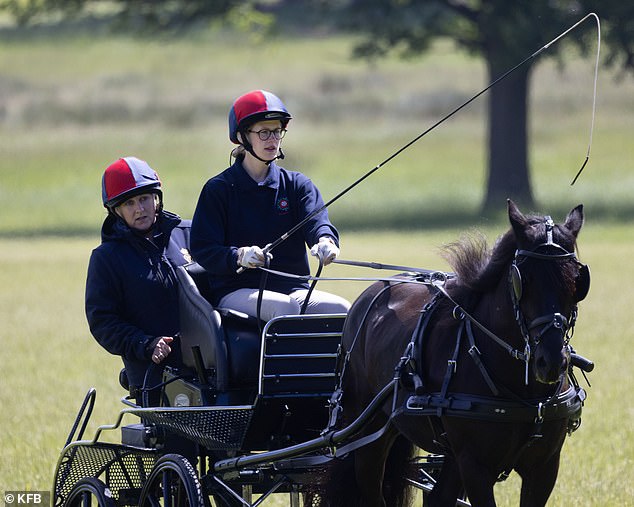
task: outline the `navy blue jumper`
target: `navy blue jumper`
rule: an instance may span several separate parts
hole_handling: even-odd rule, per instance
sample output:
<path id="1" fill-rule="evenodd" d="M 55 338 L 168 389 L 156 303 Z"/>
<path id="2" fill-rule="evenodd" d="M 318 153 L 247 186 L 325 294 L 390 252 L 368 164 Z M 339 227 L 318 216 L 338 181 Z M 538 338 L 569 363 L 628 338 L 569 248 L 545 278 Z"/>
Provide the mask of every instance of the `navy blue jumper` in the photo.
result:
<path id="1" fill-rule="evenodd" d="M 146 372 L 151 365 L 151 342 L 158 336 L 175 336 L 180 330 L 178 304 L 178 284 L 173 267 L 185 264 L 191 260 L 189 254 L 189 237 L 191 222 L 167 211 L 160 211 L 154 229 L 152 241 L 139 235 L 129 228 L 121 218 L 110 213 L 104 222 L 101 233 L 102 243 L 92 251 L 88 267 L 85 298 L 85 310 L 90 329 L 94 337 L 108 352 L 122 357 L 131 386 L 142 387 Z M 180 348 L 175 343 L 166 360 L 160 364 L 180 365 Z M 148 381 L 155 385 L 160 381 L 162 368 L 155 366 Z"/>
<path id="2" fill-rule="evenodd" d="M 256 245 L 262 248 L 276 240 L 311 213 L 323 206 L 324 202 L 319 191 L 309 178 L 301 173 L 287 170 L 271 162 L 266 179 L 260 183 L 253 180 L 242 166 L 242 159 L 238 158 L 232 166 L 206 182 L 201 192 L 192 221 L 191 246 L 193 259 L 208 271 L 212 293 L 212 304 L 216 305 L 223 296 L 242 288 L 259 288 L 262 275 L 262 270 L 248 269 L 238 275 L 237 253 L 239 247 Z M 306 225 L 275 248 L 272 252 L 271 269 L 302 275 L 310 274 L 306 245 L 311 247 L 323 236 L 329 236 L 338 244 L 339 234 L 328 218 L 328 211 L 324 210 L 308 221 Z M 308 284 L 293 278 L 269 275 L 266 286 L 267 290 L 288 294 L 295 290 L 308 288 Z"/>

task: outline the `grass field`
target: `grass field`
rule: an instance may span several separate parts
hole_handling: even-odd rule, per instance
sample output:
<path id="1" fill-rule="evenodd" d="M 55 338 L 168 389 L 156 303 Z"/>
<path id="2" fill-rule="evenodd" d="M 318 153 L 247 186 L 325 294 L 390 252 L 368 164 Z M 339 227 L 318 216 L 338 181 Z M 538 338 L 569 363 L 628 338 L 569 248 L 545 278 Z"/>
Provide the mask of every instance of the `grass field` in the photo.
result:
<path id="1" fill-rule="evenodd" d="M 295 116 L 286 140 L 286 166 L 308 172 L 328 199 L 485 85 L 481 63 L 454 52 L 449 44 L 441 44 L 423 59 L 408 62 L 388 61 L 369 65 L 347 59 L 350 40 L 341 37 L 259 43 L 225 34 L 170 41 L 135 41 L 122 37 L 25 37 L 0 33 L 0 310 L 1 432 L 0 491 L 49 489 L 57 458 L 87 388 L 96 386 L 99 400 L 87 434 L 101 424 L 113 422 L 121 407 L 116 375 L 121 362 L 105 353 L 89 335 L 83 312 L 84 272 L 104 215 L 100 202 L 100 176 L 106 165 L 119 156 L 133 154 L 150 161 L 163 178 L 167 208 L 190 217 L 203 181 L 226 166 L 230 146 L 226 138 L 226 113 L 233 97 L 252 88 L 269 88 L 282 96 Z M 631 312 L 634 245 L 631 232 L 634 153 L 634 88 L 631 78 L 616 83 L 607 71 L 600 74 L 597 120 L 590 163 L 574 188 L 568 185 L 585 156 L 590 118 L 592 63 L 572 57 L 562 74 L 547 62 L 539 65 L 533 78 L 531 134 L 534 189 L 541 209 L 559 220 L 579 201 L 586 205 L 587 224 L 580 236 L 580 255 L 593 271 L 590 297 L 582 303 L 574 343 L 579 352 L 596 361 L 582 427 L 566 442 L 559 480 L 549 506 L 633 506 L 634 490 L 630 480 L 634 453 L 631 352 L 634 329 L 627 316 Z M 332 207 L 330 213 L 343 235 L 342 257 L 445 269 L 436 248 L 475 225 L 493 241 L 507 223 L 483 220 L 477 214 L 484 182 L 483 104 L 479 103 L 431 134 Z M 512 477 L 498 489 L 501 506 L 517 505 L 518 478 Z M 353 299 L 365 285 L 333 283 L 321 286 Z M 358 271 L 335 266 L 329 273 L 358 276 Z"/>

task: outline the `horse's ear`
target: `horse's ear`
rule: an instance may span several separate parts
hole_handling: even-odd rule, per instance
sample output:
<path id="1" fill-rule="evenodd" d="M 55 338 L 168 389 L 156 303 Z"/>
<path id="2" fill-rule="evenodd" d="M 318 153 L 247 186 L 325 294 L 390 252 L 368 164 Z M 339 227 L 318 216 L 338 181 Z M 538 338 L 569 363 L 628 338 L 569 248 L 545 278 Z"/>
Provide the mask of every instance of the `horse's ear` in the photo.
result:
<path id="1" fill-rule="evenodd" d="M 526 239 L 525 231 L 528 226 L 528 222 L 526 218 L 516 205 L 511 199 L 507 199 L 507 204 L 509 219 L 514 232 L 515 236 L 518 240 Z"/>
<path id="2" fill-rule="evenodd" d="M 574 236 L 576 238 L 583 224 L 584 220 L 583 208 L 583 204 L 580 204 L 571 210 L 566 219 L 564 225 Z"/>

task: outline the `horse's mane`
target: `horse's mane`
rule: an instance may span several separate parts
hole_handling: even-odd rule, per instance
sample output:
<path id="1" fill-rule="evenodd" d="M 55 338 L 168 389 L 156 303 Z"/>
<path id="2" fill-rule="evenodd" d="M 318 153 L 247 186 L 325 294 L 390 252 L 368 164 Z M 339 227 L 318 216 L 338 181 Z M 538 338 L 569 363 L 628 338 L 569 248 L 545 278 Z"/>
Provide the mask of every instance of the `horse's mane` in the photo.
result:
<path id="1" fill-rule="evenodd" d="M 441 254 L 456 274 L 456 282 L 453 290 L 456 297 L 462 297 L 466 304 L 465 298 L 479 294 L 494 289 L 502 276 L 507 276 L 508 268 L 518 248 L 530 248 L 545 241 L 545 222 L 543 216 L 535 215 L 525 216 L 527 226 L 524 233 L 530 237 L 528 245 L 519 246 L 514 231 L 510 229 L 498 238 L 492 249 L 488 248 L 486 238 L 481 232 L 475 231 L 464 235 L 457 241 L 444 245 L 441 250 Z M 576 247 L 576 239 L 564 226 L 556 225 L 554 229 L 554 241 L 570 251 L 574 251 Z M 571 274 L 568 269 L 561 273 L 557 274 L 553 268 L 554 264 L 542 265 L 542 272 L 547 269 L 550 273 L 546 276 L 569 278 Z M 570 284 L 572 280 L 566 280 L 565 284 Z"/>
<path id="2" fill-rule="evenodd" d="M 479 232 L 474 232 L 464 235 L 457 241 L 444 245 L 442 249 L 442 255 L 452 268 L 456 275 L 458 285 L 470 291 L 483 292 L 495 286 L 505 271 L 513 257 L 517 247 L 513 232 L 510 230 L 498 238 L 493 248 L 489 250 L 485 236 Z"/>

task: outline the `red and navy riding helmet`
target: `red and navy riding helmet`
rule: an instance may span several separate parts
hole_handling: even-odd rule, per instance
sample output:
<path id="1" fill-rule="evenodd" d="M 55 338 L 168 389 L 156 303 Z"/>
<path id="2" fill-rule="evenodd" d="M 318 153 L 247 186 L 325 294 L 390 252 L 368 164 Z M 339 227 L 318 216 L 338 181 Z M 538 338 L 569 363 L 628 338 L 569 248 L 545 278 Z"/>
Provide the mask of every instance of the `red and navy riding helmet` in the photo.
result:
<path id="1" fill-rule="evenodd" d="M 107 167 L 102 178 L 102 196 L 103 204 L 106 208 L 111 209 L 115 208 L 125 200 L 140 194 L 147 193 L 157 193 L 162 200 L 161 183 L 157 173 L 144 161 L 134 157 L 126 157 L 118 160 Z"/>
<path id="2" fill-rule="evenodd" d="M 262 90 L 256 90 L 247 93 L 237 98 L 233 104 L 229 113 L 229 136 L 231 141 L 235 144 L 240 144 L 236 133 L 246 130 L 251 125 L 260 121 L 271 120 L 280 120 L 284 129 L 292 117 L 281 100 L 277 96 L 270 92 Z"/>

